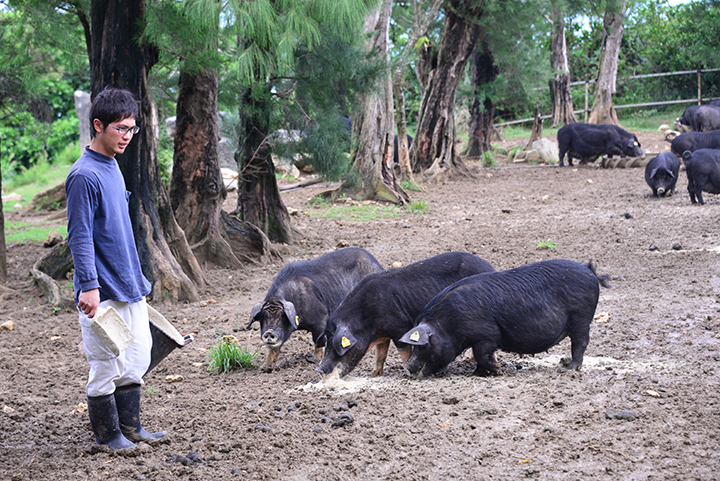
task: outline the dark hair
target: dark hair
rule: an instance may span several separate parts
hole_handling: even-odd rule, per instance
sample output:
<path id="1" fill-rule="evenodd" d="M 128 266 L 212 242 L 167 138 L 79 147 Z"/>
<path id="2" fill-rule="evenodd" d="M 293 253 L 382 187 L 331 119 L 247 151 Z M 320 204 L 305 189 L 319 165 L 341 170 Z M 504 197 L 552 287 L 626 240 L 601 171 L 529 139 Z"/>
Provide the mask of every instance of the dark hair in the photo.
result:
<path id="1" fill-rule="evenodd" d="M 95 137 L 94 119 L 99 119 L 106 126 L 111 123 L 131 117 L 138 118 L 138 103 L 132 93 L 126 90 L 111 88 L 106 88 L 93 99 L 90 111 L 91 138 Z"/>

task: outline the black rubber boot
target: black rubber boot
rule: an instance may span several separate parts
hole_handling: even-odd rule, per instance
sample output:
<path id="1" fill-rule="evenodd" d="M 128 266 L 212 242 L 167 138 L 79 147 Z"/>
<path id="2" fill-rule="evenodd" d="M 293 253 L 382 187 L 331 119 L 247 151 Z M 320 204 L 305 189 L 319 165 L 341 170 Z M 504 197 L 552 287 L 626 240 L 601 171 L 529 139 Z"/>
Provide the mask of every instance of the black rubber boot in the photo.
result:
<path id="1" fill-rule="evenodd" d="M 109 393 L 108 395 L 95 397 L 87 397 L 88 405 L 88 412 L 93 431 L 95 435 L 95 440 L 98 445 L 106 445 L 112 450 L 131 448 L 137 446 L 125 437 L 120 430 L 118 412 L 114 395 Z"/>
<path id="2" fill-rule="evenodd" d="M 119 424 L 122 431 L 126 438 L 134 442 L 151 441 L 163 438 L 166 434 L 163 432 L 150 433 L 142 427 L 139 419 L 141 386 L 138 383 L 124 386 L 117 387 L 114 395 L 119 417 Z"/>

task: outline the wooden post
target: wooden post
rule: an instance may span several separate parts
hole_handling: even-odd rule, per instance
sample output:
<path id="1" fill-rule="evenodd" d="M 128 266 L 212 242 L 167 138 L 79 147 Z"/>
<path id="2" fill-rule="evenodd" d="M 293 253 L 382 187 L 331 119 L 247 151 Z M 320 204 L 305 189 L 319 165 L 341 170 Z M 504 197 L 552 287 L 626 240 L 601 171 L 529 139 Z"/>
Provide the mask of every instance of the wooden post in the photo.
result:
<path id="1" fill-rule="evenodd" d="M 587 122 L 588 118 L 588 112 L 589 92 L 589 81 L 585 80 L 585 97 L 584 118 L 584 122 Z"/>
<path id="2" fill-rule="evenodd" d="M 698 104 L 699 106 L 702 102 L 701 86 L 701 69 L 698 69 L 697 74 L 698 95 Z"/>

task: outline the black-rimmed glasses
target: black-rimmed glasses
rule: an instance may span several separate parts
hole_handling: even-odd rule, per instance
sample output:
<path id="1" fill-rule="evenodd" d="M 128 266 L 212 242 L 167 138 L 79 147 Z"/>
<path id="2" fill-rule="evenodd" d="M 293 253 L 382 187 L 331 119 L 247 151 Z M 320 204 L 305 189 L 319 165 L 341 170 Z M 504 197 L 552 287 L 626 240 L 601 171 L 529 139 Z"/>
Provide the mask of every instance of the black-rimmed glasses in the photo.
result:
<path id="1" fill-rule="evenodd" d="M 140 126 L 135 126 L 126 128 L 122 128 L 116 127 L 110 124 L 108 124 L 108 126 L 113 128 L 113 129 L 117 130 L 120 135 L 123 136 L 127 135 L 129 133 L 133 135 L 137 134 L 140 130 Z"/>

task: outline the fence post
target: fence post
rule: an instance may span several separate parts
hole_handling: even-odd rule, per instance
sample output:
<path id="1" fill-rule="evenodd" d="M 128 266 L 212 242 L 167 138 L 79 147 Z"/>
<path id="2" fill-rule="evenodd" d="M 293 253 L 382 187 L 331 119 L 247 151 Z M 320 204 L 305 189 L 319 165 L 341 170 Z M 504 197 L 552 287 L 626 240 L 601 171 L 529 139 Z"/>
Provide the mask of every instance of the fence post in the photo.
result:
<path id="1" fill-rule="evenodd" d="M 584 121 L 587 122 L 588 118 L 588 109 L 589 89 L 589 82 L 587 79 L 585 82 L 585 102 L 584 117 Z"/>
<path id="2" fill-rule="evenodd" d="M 701 86 L 701 69 L 698 69 L 697 74 L 698 95 L 698 104 L 699 106 L 702 102 Z"/>

